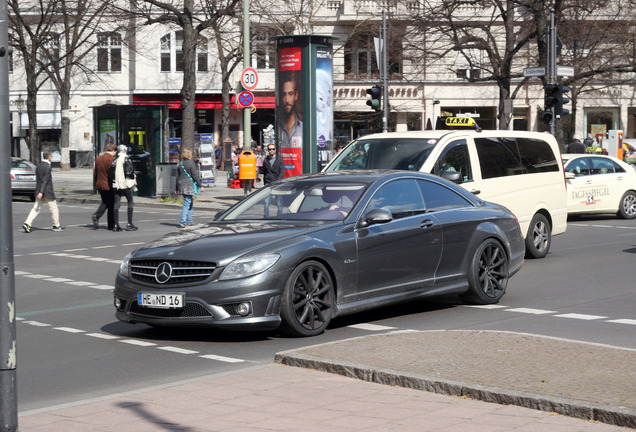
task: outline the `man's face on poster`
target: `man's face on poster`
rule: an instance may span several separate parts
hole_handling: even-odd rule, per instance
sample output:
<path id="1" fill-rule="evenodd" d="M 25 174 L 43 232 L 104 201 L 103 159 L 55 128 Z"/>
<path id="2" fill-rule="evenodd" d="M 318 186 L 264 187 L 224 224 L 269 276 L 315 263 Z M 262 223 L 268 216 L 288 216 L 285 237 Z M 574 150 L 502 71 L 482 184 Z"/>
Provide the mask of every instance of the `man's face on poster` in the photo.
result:
<path id="1" fill-rule="evenodd" d="M 290 81 L 284 81 L 282 88 L 283 96 L 282 94 L 283 108 L 286 117 L 290 116 L 293 112 L 297 98 L 297 94 L 294 82 Z"/>

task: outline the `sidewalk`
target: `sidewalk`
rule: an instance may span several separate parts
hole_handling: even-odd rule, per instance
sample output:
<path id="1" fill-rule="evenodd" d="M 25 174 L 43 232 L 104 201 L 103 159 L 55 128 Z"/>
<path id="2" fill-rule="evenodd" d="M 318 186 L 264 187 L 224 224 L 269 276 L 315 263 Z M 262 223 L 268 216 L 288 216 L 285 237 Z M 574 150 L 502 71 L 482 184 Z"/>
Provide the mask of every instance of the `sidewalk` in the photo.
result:
<path id="1" fill-rule="evenodd" d="M 19 418 L 20 431 L 38 432 L 65 431 L 297 431 L 318 430 L 341 431 L 489 431 L 549 432 L 616 431 L 636 428 L 636 350 L 514 333 L 479 331 L 406 331 L 373 335 L 278 353 L 270 364 L 158 387 L 24 413 Z M 219 185 L 200 201 L 210 208 L 235 202 L 243 194 Z M 53 172 L 56 191 L 77 186 L 74 179 L 81 175 Z M 58 194 L 66 199 L 88 199 L 80 188 Z"/>

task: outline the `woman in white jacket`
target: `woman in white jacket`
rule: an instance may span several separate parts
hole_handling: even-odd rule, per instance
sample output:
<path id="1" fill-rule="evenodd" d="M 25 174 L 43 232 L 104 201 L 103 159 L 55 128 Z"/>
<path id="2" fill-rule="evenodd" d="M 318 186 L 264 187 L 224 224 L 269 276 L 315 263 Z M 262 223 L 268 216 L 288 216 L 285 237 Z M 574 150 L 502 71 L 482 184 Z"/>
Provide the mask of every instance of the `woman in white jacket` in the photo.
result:
<path id="1" fill-rule="evenodd" d="M 126 197 L 128 205 L 127 212 L 127 216 L 128 222 L 126 228 L 127 231 L 133 231 L 138 229 L 133 223 L 133 198 L 132 189 L 136 184 L 136 176 L 133 165 L 127 154 L 127 147 L 121 144 L 118 148 L 119 154 L 111 166 L 111 182 L 114 193 L 114 225 L 113 232 L 123 231 L 119 224 L 119 211 L 122 196 Z"/>

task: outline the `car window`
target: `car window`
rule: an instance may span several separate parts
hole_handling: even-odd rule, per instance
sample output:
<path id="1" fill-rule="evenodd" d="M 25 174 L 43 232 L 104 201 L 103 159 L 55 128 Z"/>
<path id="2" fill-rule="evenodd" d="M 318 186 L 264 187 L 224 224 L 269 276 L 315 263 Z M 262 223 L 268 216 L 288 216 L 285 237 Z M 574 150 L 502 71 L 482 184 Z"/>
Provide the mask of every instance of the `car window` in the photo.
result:
<path id="1" fill-rule="evenodd" d="M 572 173 L 576 176 L 585 176 L 590 175 L 589 158 L 578 158 L 571 161 L 566 165 L 565 170 L 567 172 Z"/>
<path id="2" fill-rule="evenodd" d="M 504 138 L 491 138 L 476 138 L 475 141 L 477 151 L 479 156 L 482 178 L 485 179 L 523 174 L 518 148 L 514 139 Z"/>
<path id="3" fill-rule="evenodd" d="M 334 171 L 350 169 L 392 169 L 418 171 L 434 147 L 436 142 L 423 138 L 393 138 L 387 139 L 360 140 L 351 144 L 338 154 L 327 170 Z"/>
<path id="4" fill-rule="evenodd" d="M 594 175 L 603 174 L 614 173 L 614 165 L 612 160 L 610 159 L 595 157 L 591 157 L 591 174 Z"/>
<path id="5" fill-rule="evenodd" d="M 451 143 L 447 148 L 443 154 L 438 160 L 434 169 L 434 173 L 441 176 L 443 174 L 449 172 L 457 172 L 461 173 L 463 182 L 471 181 L 473 178 L 469 153 L 465 139 Z"/>
<path id="6" fill-rule="evenodd" d="M 626 172 L 624 168 L 615 161 L 611 160 L 613 161 L 611 161 L 614 166 L 614 169 L 616 173 L 622 172 Z"/>
<path id="7" fill-rule="evenodd" d="M 367 210 L 383 208 L 389 210 L 395 219 L 406 217 L 425 212 L 426 210 L 420 189 L 414 179 L 401 179 L 384 184 L 374 195 L 369 204 Z"/>
<path id="8" fill-rule="evenodd" d="M 556 172 L 560 171 L 556 156 L 549 144 L 545 141 L 537 139 L 521 138 L 517 138 L 516 142 L 518 146 L 520 158 L 524 173 Z"/>
<path id="9" fill-rule="evenodd" d="M 418 180 L 417 182 L 424 199 L 425 205 L 428 212 L 433 212 L 457 208 L 468 207 L 472 205 L 470 202 L 456 192 L 445 186 L 432 181 Z"/>

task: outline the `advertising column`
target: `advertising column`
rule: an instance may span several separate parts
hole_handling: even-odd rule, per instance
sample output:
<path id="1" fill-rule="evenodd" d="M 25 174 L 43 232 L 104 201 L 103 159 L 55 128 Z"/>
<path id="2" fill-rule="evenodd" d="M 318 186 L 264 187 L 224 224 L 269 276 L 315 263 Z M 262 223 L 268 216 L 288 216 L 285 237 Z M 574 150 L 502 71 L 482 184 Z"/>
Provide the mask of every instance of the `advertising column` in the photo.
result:
<path id="1" fill-rule="evenodd" d="M 285 169 L 285 177 L 319 171 L 330 159 L 333 153 L 333 101 L 332 54 L 332 40 L 330 36 L 301 35 L 299 36 L 280 36 L 277 41 L 276 90 L 276 127 L 275 134 L 279 157 L 283 158 Z"/>

